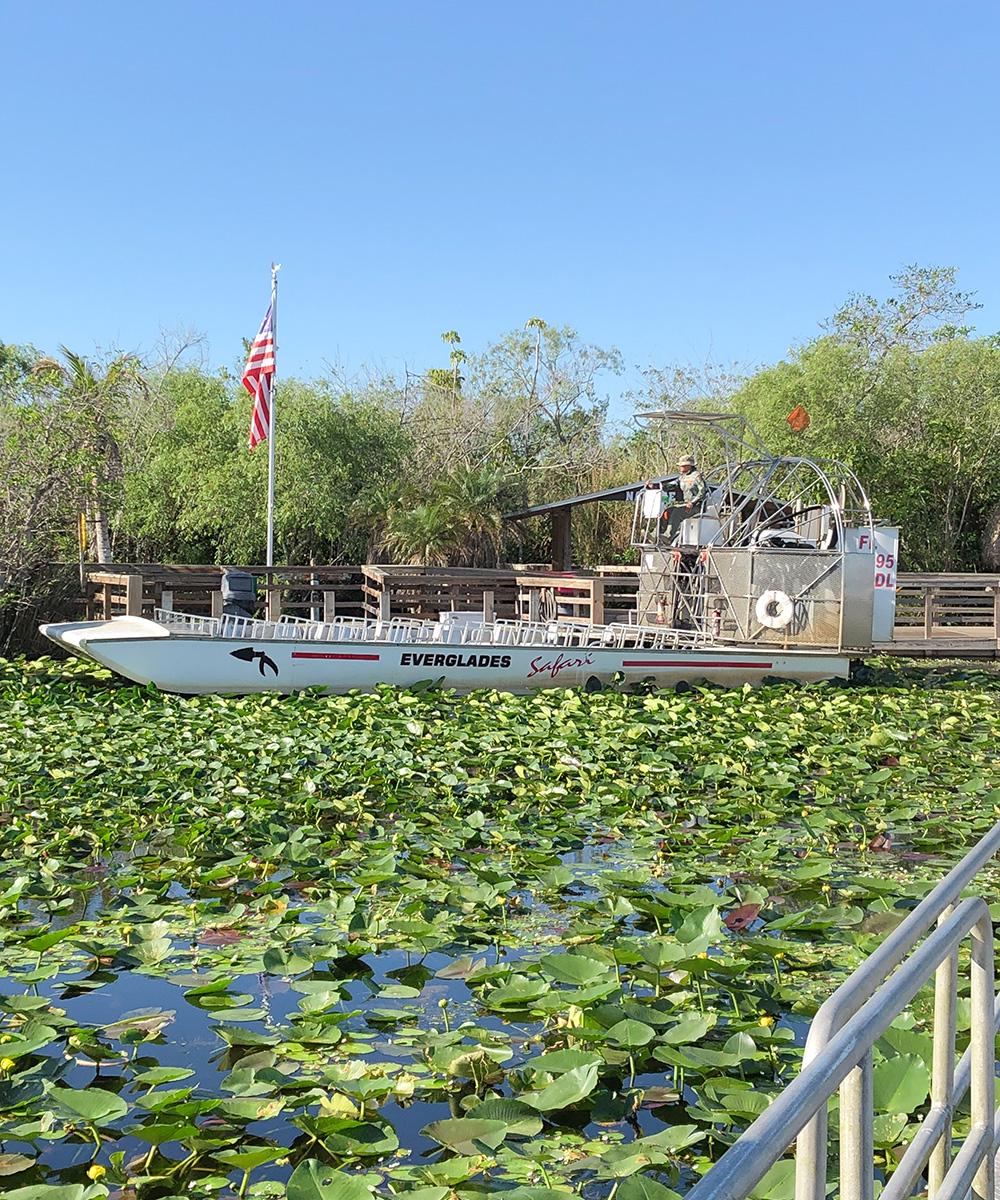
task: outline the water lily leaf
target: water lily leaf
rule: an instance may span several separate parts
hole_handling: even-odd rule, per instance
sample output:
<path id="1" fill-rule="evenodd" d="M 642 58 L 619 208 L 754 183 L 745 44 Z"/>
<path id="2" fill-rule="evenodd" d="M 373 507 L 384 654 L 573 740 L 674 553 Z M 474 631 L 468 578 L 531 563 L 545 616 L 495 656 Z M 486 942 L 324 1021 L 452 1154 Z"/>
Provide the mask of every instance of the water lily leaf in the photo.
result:
<path id="1" fill-rule="evenodd" d="M 237 1067 L 222 1080 L 219 1085 L 222 1090 L 229 1092 L 236 1096 L 245 1097 L 259 1096 L 268 1094 L 274 1090 L 274 1084 L 258 1079 L 256 1070 L 252 1068 Z"/>
<path id="2" fill-rule="evenodd" d="M 49 1008 L 51 1003 L 50 999 L 46 996 L 39 996 L 24 994 L 13 995 L 0 997 L 0 1009 L 10 1012 L 26 1013 Z"/>
<path id="3" fill-rule="evenodd" d="M 622 1200 L 680 1200 L 679 1194 L 662 1184 L 645 1176 L 635 1174 L 621 1181 L 615 1196 Z"/>
<path id="4" fill-rule="evenodd" d="M 716 1024 L 717 1018 L 716 1014 L 706 1014 L 684 1013 L 677 1024 L 659 1034 L 660 1039 L 663 1043 L 678 1045 L 686 1045 L 699 1041 Z"/>
<path id="5" fill-rule="evenodd" d="M 540 1187 L 519 1186 L 503 1192 L 504 1200 L 566 1200 L 566 1196 L 573 1196 L 577 1194 L 569 1189 L 564 1189 Z"/>
<path id="6" fill-rule="evenodd" d="M 508 1127 L 509 1133 L 517 1136 L 532 1137 L 541 1131 L 543 1123 L 536 1110 L 521 1101 L 502 1097 L 491 1097 L 475 1105 L 467 1114 L 472 1119 L 491 1121 L 503 1121 Z"/>
<path id="7" fill-rule="evenodd" d="M 78 926 L 71 926 L 60 930 L 50 931 L 35 936 L 27 940 L 23 944 L 26 948 L 36 953 L 42 953 L 66 938 L 74 935 L 78 930 Z"/>
<path id="8" fill-rule="evenodd" d="M 160 937 L 142 941 L 130 946 L 127 953 L 128 957 L 145 966 L 155 965 L 161 962 L 171 953 L 172 943 L 169 938 Z"/>
<path id="9" fill-rule="evenodd" d="M 308 970 L 313 966 L 312 960 L 305 957 L 292 950 L 272 947 L 265 952 L 262 959 L 265 970 L 270 974 L 278 976 L 287 976 L 296 975 Z"/>
<path id="10" fill-rule="evenodd" d="M 750 1200 L 794 1200 L 795 1190 L 795 1161 L 791 1159 L 782 1159 L 771 1168 L 749 1194 Z"/>
<path id="11" fill-rule="evenodd" d="M 233 976 L 225 976 L 184 989 L 185 998 L 202 996 L 224 992 L 233 981 Z M 171 980 L 182 985 L 186 982 L 197 977 L 192 975 L 185 976 L 171 976 Z"/>
<path id="12" fill-rule="evenodd" d="M 297 1165 L 288 1181 L 286 1195 L 288 1200 L 371 1200 L 371 1190 L 357 1177 L 331 1167 L 314 1159 L 307 1159 Z"/>
<path id="13" fill-rule="evenodd" d="M 744 1030 L 729 1037 L 724 1044 L 724 1052 L 736 1055 L 740 1061 L 752 1058 L 757 1052 L 757 1047 L 755 1042 Z"/>
<path id="14" fill-rule="evenodd" d="M 359 1118 L 361 1114 L 360 1108 L 347 1096 L 338 1092 L 323 1098 L 321 1112 L 323 1116 L 345 1117 L 352 1119 Z"/>
<path id="15" fill-rule="evenodd" d="M 283 1147 L 247 1147 L 240 1149 L 226 1149 L 214 1151 L 212 1157 L 227 1165 L 244 1171 L 248 1171 L 265 1163 L 270 1162 L 287 1153 Z"/>
<path id="16" fill-rule="evenodd" d="M 905 920 L 908 913 L 902 910 L 893 909 L 874 912 L 866 916 L 860 923 L 858 927 L 861 933 L 881 936 L 889 933 Z"/>
<path id="17" fill-rule="evenodd" d="M 130 1135 L 155 1146 L 161 1145 L 167 1142 L 182 1140 L 198 1134 L 202 1128 L 182 1117 L 173 1119 L 158 1118 L 144 1124 L 128 1126 L 125 1131 Z"/>
<path id="18" fill-rule="evenodd" d="M 908 1123 L 908 1118 L 906 1114 L 883 1114 L 875 1115 L 873 1126 L 874 1130 L 874 1143 L 877 1149 L 890 1149 L 899 1143 L 901 1137 Z"/>
<path id="19" fill-rule="evenodd" d="M 328 1018 L 324 1018 L 318 1021 L 297 1021 L 288 1034 L 288 1041 L 304 1045 L 333 1045 L 339 1043 L 345 1036 L 338 1023 L 333 1022 Z"/>
<path id="20" fill-rule="evenodd" d="M 45 1092 L 45 1083 L 38 1075 L 33 1075 L 26 1078 L 22 1077 L 15 1079 L 0 1081 L 0 1110 L 8 1110 L 17 1108 L 42 1096 Z M 2 1048 L 7 1051 L 7 1045 Z"/>
<path id="21" fill-rule="evenodd" d="M 676 937 L 680 943 L 690 943 L 701 938 L 717 939 L 720 935 L 723 927 L 719 909 L 713 905 L 706 905 L 692 909 L 676 932 Z"/>
<path id="22" fill-rule="evenodd" d="M 495 1150 L 504 1140 L 510 1131 L 509 1125 L 504 1120 L 490 1120 L 468 1117 L 447 1119 L 433 1122 L 421 1129 L 419 1133 L 460 1154 L 473 1154 L 479 1151 L 478 1143 Z"/>
<path id="23" fill-rule="evenodd" d="M 546 973 L 562 983 L 580 986 L 595 982 L 608 973 L 608 968 L 585 956 L 566 953 L 549 955 L 541 959 L 539 965 Z"/>
<path id="24" fill-rule="evenodd" d="M 49 1094 L 65 1108 L 88 1122 L 99 1123 L 117 1120 L 128 1113 L 128 1105 L 126 1101 L 113 1093 L 96 1088 L 73 1089 L 62 1087 L 53 1087 Z"/>
<path id="25" fill-rule="evenodd" d="M 4 1193 L 8 1200 L 90 1200 L 107 1195 L 107 1189 L 98 1183 L 88 1187 L 82 1184 L 74 1184 L 58 1185 L 41 1183 L 15 1189 Z"/>
<path id="26" fill-rule="evenodd" d="M 745 1090 L 736 1092 L 728 1092 L 721 1095 L 718 1100 L 723 1106 L 727 1113 L 751 1121 L 765 1111 L 773 1100 L 774 1096 L 758 1090 Z"/>
<path id="27" fill-rule="evenodd" d="M 195 1074 L 194 1069 L 175 1067 L 155 1067 L 138 1073 L 133 1078 L 133 1082 L 151 1087 L 163 1083 L 173 1082 L 188 1078 Z"/>
<path id="28" fill-rule="evenodd" d="M 586 1066 L 576 1067 L 562 1074 L 550 1084 L 536 1093 L 524 1093 L 520 1098 L 523 1102 L 542 1112 L 557 1111 L 579 1102 L 589 1096 L 596 1086 L 598 1074 L 598 1064 L 592 1063 Z"/>
<path id="29" fill-rule="evenodd" d="M 607 1032 L 608 1040 L 615 1044 L 631 1048 L 641 1047 L 646 1045 L 655 1038 L 656 1034 L 654 1029 L 642 1022 L 630 1019 L 625 1019 L 612 1026 Z"/>
<path id="30" fill-rule="evenodd" d="M 154 1089 L 136 1100 L 136 1106 L 152 1112 L 159 1112 L 169 1109 L 177 1110 L 179 1106 L 184 1104 L 192 1093 L 193 1088 L 170 1089 L 158 1091 Z"/>
<path id="31" fill-rule="evenodd" d="M 885 1033 L 878 1043 L 880 1049 L 884 1049 L 883 1043 L 890 1048 L 897 1054 L 907 1054 L 919 1056 L 930 1069 L 933 1059 L 933 1038 L 930 1034 L 891 1026 Z"/>
<path id="32" fill-rule="evenodd" d="M 388 985 L 380 989 L 378 993 L 378 999 L 413 999 L 420 996 L 422 989 L 417 987 L 410 986 L 399 983 Z M 336 998 L 339 999 L 339 993 Z"/>
<path id="33" fill-rule="evenodd" d="M 18 875 L 11 885 L 0 896 L 0 905 L 5 905 L 12 900 L 16 903 L 17 899 L 31 881 L 29 876 L 25 875 Z"/>
<path id="34" fill-rule="evenodd" d="M 484 1001 L 490 1008 L 501 1009 L 526 1007 L 530 1002 L 550 991 L 550 985 L 542 979 L 520 975 L 515 975 L 506 983 L 495 988 L 488 993 Z"/>
<path id="35" fill-rule="evenodd" d="M 237 943 L 246 935 L 238 930 L 222 927 L 224 928 L 212 928 L 205 930 L 198 935 L 197 940 L 201 945 L 212 947 L 223 947 Z"/>
<path id="36" fill-rule="evenodd" d="M 658 1060 L 674 1066 L 696 1069 L 703 1072 L 707 1069 L 723 1069 L 737 1065 L 741 1060 L 739 1054 L 713 1050 L 687 1045 L 683 1050 L 669 1045 L 658 1045 L 653 1051 L 653 1056 Z"/>
<path id="37" fill-rule="evenodd" d="M 365 1155 L 376 1156 L 393 1153 L 399 1146 L 398 1138 L 392 1126 L 387 1122 L 367 1121 L 331 1116 L 312 1117 L 304 1114 L 294 1118 L 293 1123 L 320 1141 L 329 1152 L 336 1154 Z"/>
<path id="38" fill-rule="evenodd" d="M 122 1040 L 131 1034 L 142 1034 L 153 1037 L 174 1020 L 176 1014 L 174 1010 L 163 1011 L 145 1010 L 124 1016 L 117 1021 L 102 1028 L 103 1035 L 113 1040 Z"/>
<path id="39" fill-rule="evenodd" d="M 34 1165 L 35 1160 L 27 1155 L 15 1153 L 0 1153 L 0 1176 L 5 1176 L 17 1174 Z"/>
<path id="40" fill-rule="evenodd" d="M 573 1069 L 595 1065 L 599 1066 L 602 1061 L 601 1056 L 593 1052 L 574 1049 L 564 1049 L 566 1050 L 550 1051 L 528 1061 L 525 1066 L 552 1074 L 561 1074 Z"/>
<path id="41" fill-rule="evenodd" d="M 486 966 L 486 959 L 469 956 L 465 956 L 455 960 L 435 973 L 435 978 L 448 979 L 467 979 Z"/>
<path id="42" fill-rule="evenodd" d="M 832 862 L 827 859 L 820 859 L 802 865 L 788 873 L 791 878 L 800 881 L 806 881 L 829 876 L 833 868 Z"/>
<path id="43" fill-rule="evenodd" d="M 259 1121 L 271 1119 L 284 1109 L 285 1101 L 280 1098 L 265 1099 L 252 1097 L 236 1097 L 231 1099 L 223 1099 L 218 1106 L 219 1110 L 227 1116 L 242 1121 Z"/>
<path id="44" fill-rule="evenodd" d="M 640 1147 L 650 1152 L 657 1150 L 665 1151 L 672 1154 L 702 1140 L 708 1135 L 708 1131 L 692 1124 L 680 1124 L 670 1126 L 656 1134 L 650 1135 L 642 1138 L 632 1144 L 633 1148 Z"/>
<path id="45" fill-rule="evenodd" d="M 46 1046 L 57 1037 L 57 1030 L 48 1026 L 35 1026 L 26 1036 L 13 1038 L 2 1045 L 2 1056 L 16 1060 L 27 1055 L 35 1053 Z"/>
<path id="46" fill-rule="evenodd" d="M 873 1073 L 874 1108 L 879 1112 L 893 1114 L 910 1114 L 925 1101 L 930 1089 L 930 1073 L 922 1058 L 908 1053 L 887 1059 L 875 1067 Z"/>
<path id="47" fill-rule="evenodd" d="M 746 903 L 728 911 L 723 918 L 723 922 L 726 928 L 732 932 L 741 932 L 749 928 L 757 920 L 762 906 L 756 903 Z"/>
<path id="48" fill-rule="evenodd" d="M 265 1034 L 232 1025 L 213 1025 L 212 1029 L 232 1046 L 278 1046 L 282 1040 L 279 1034 Z"/>

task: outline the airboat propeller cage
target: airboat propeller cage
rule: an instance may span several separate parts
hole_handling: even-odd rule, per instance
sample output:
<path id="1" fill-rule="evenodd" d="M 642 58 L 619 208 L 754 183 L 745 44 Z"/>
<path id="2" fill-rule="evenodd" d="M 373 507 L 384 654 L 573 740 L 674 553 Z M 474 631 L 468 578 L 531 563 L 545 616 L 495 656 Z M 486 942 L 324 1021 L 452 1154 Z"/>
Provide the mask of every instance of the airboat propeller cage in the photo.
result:
<path id="1" fill-rule="evenodd" d="M 866 650 L 875 642 L 891 640 L 895 611 L 895 584 L 898 530 L 874 522 L 867 494 L 850 468 L 834 460 L 772 455 L 744 416 L 669 410 L 638 413 L 658 438 L 665 461 L 674 461 L 693 444 L 706 486 L 705 498 L 688 511 L 679 489 L 647 487 L 636 499 L 632 544 L 641 550 L 637 620 L 645 624 L 660 624 L 710 633 L 718 640 L 752 644 Z M 722 464 L 705 469 L 707 461 Z"/>

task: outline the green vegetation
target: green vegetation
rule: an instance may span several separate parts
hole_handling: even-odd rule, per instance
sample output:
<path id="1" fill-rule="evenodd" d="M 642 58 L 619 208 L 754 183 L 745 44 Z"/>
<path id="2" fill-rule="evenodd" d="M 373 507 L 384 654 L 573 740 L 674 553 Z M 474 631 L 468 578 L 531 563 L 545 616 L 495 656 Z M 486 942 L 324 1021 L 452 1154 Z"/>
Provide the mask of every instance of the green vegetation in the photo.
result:
<path id="1" fill-rule="evenodd" d="M 667 1198 L 686 1190 L 797 1070 L 801 1022 L 993 820 L 1000 798 L 994 743 L 996 680 L 978 672 L 939 677 L 881 666 L 875 687 L 766 685 L 761 691 L 479 693 L 460 698 L 431 690 L 331 697 L 180 698 L 122 685 L 84 664 L 0 662 L 0 940 L 0 1167 L 6 1194 L 19 1200 L 82 1200 L 133 1188 L 140 1198 L 287 1195 L 293 1200 L 444 1199 L 504 1192 L 513 1200 Z M 923 996 L 877 1047 L 878 1159 L 887 1171 L 927 1097 L 930 1044 Z M 787 1164 L 781 1164 L 755 1195 L 783 1197 Z"/>
<path id="2" fill-rule="evenodd" d="M 456 330 L 442 334 L 449 364 L 411 374 L 280 381 L 276 533 L 278 562 L 335 564 L 379 560 L 475 565 L 550 559 L 546 523 L 502 530 L 499 514 L 668 472 L 684 443 L 653 445 L 646 434 L 608 419 L 608 387 L 625 369 L 620 356 L 536 318 L 477 353 L 462 351 Z M 265 552 L 266 454 L 246 450 L 251 398 L 239 384 L 240 362 L 214 375 L 190 361 L 198 339 L 141 362 L 121 354 L 93 364 L 65 349 L 54 359 L 30 347 L 0 346 L 0 439 L 6 475 L 0 495 L 0 649 L 25 645 L 24 632 L 58 611 L 54 564 L 76 565 L 78 514 L 87 516 L 88 554 L 99 561 L 261 562 Z M 796 455 L 837 457 L 855 469 L 881 516 L 903 527 L 902 563 L 906 570 L 996 570 L 1000 565 L 1000 344 L 962 323 L 976 304 L 957 289 L 955 270 L 913 267 L 894 279 L 889 300 L 852 296 L 815 339 L 794 347 L 778 365 L 728 371 L 648 368 L 643 391 L 624 394 L 637 408 L 697 406 L 746 414 L 772 450 Z M 581 508 L 574 518 L 574 551 L 578 562 L 635 562 L 629 545 L 631 516 L 621 504 Z M 800 403 L 812 419 L 804 433 L 792 433 L 785 418 Z"/>

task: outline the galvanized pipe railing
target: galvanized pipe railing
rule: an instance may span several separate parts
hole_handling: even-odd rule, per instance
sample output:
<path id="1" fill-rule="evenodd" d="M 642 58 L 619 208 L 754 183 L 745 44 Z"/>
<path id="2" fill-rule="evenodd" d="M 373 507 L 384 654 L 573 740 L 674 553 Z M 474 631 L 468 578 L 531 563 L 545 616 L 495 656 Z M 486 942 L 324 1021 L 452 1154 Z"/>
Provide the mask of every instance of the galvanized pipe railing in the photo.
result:
<path id="1" fill-rule="evenodd" d="M 840 1136 L 841 1200 L 872 1200 L 874 1185 L 872 1047 L 920 988 L 936 973 L 931 1108 L 882 1194 L 884 1200 L 904 1200 L 927 1166 L 929 1200 L 962 1200 L 975 1178 L 974 1196 L 993 1200 L 993 1156 L 1000 1139 L 1000 1117 L 994 1105 L 994 1047 L 1000 1011 L 994 988 L 992 926 L 984 902 L 970 899 L 952 908 L 971 879 L 1000 849 L 999 822 L 822 1006 L 813 1019 L 801 1072 L 688 1194 L 689 1200 L 743 1200 L 797 1137 L 796 1200 L 825 1200 L 827 1189 L 827 1101 L 841 1087 Z M 955 1066 L 955 1039 L 958 945 L 972 931 L 973 1014 L 971 1044 L 959 1064 Z M 952 1117 L 956 1105 L 972 1087 L 973 1128 L 954 1161 L 951 1154 Z M 938 928 L 914 949 L 936 923 Z"/>

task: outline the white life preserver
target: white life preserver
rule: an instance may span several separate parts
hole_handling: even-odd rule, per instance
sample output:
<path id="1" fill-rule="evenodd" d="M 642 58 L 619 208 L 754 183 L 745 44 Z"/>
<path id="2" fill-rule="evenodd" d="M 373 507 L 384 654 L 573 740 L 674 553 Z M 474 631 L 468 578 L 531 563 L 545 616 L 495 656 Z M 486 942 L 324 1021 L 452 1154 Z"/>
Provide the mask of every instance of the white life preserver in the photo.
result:
<path id="1" fill-rule="evenodd" d="M 794 615 L 794 603 L 788 595 L 781 591 L 772 589 L 762 593 L 758 599 L 755 609 L 756 616 L 761 625 L 773 629 L 783 629 L 792 622 Z"/>

